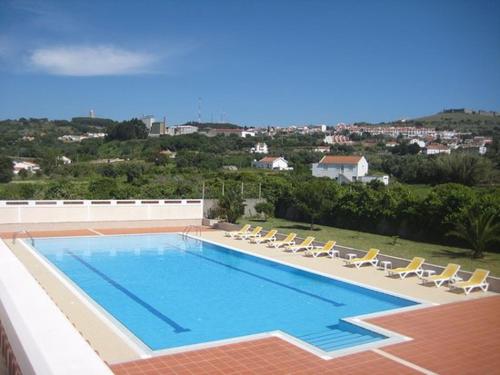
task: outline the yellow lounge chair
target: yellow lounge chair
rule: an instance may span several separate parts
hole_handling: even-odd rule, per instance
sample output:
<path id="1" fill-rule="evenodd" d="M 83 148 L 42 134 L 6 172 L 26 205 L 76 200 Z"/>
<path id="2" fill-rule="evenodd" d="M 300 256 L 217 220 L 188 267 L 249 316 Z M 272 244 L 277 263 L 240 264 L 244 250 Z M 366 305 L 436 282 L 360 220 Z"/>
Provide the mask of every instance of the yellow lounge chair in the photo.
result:
<path id="1" fill-rule="evenodd" d="M 268 246 L 271 247 L 278 248 L 283 246 L 292 245 L 295 243 L 294 240 L 297 235 L 297 234 L 292 232 L 287 235 L 285 239 L 281 240 L 276 240 L 272 242 L 270 242 Z"/>
<path id="2" fill-rule="evenodd" d="M 480 288 L 485 293 L 488 289 L 489 285 L 486 281 L 490 271 L 483 269 L 476 269 L 469 279 L 470 280 L 458 282 L 450 284 L 450 289 L 463 289 L 466 295 L 470 293 L 472 289 L 476 288 Z"/>
<path id="3" fill-rule="evenodd" d="M 414 257 L 411 261 L 406 267 L 402 267 L 390 270 L 389 268 L 388 273 L 390 275 L 399 275 L 401 279 L 403 279 L 410 274 L 417 274 L 418 276 L 422 276 L 423 270 L 421 267 L 425 261 L 425 259 L 420 257 Z"/>
<path id="4" fill-rule="evenodd" d="M 242 235 L 236 236 L 236 238 L 243 239 L 247 239 L 251 238 L 260 237 L 260 232 L 261 232 L 263 228 L 260 226 L 256 226 L 253 231 L 241 234 Z"/>
<path id="5" fill-rule="evenodd" d="M 245 224 L 240 230 L 236 231 L 225 232 L 225 236 L 228 237 L 235 237 L 236 235 L 240 235 L 244 233 L 248 232 L 251 226 L 250 224 Z"/>
<path id="6" fill-rule="evenodd" d="M 313 243 L 315 239 L 315 237 L 309 236 L 304 239 L 302 243 L 295 245 L 291 245 L 287 246 L 286 250 L 293 251 L 291 252 L 295 253 L 301 250 L 309 250 L 313 248 Z"/>
<path id="7" fill-rule="evenodd" d="M 327 255 L 331 255 L 333 259 L 335 254 L 333 250 L 335 245 L 336 245 L 336 241 L 331 240 L 327 242 L 322 246 L 316 246 L 312 249 L 307 250 L 305 254 L 303 255 L 310 255 L 314 257 L 318 257 L 318 256 L 323 254 Z"/>
<path id="8" fill-rule="evenodd" d="M 365 256 L 357 258 L 354 258 L 350 260 L 345 260 L 347 266 L 348 265 L 354 265 L 355 267 L 359 269 L 362 265 L 366 264 L 370 264 L 377 267 L 378 261 L 377 257 L 380 251 L 379 249 L 371 248 L 365 255 Z"/>
<path id="9" fill-rule="evenodd" d="M 422 279 L 422 283 L 428 283 L 432 282 L 436 285 L 434 286 L 440 287 L 444 282 L 448 282 L 452 281 L 455 277 L 460 268 L 460 265 L 451 263 L 449 263 L 444 270 L 440 274 L 436 275 L 432 275 L 427 277 L 423 277 Z"/>
<path id="10" fill-rule="evenodd" d="M 251 243 L 255 243 L 257 244 L 275 240 L 277 232 L 279 232 L 275 229 L 271 229 L 273 230 L 268 231 L 267 234 L 261 237 L 251 238 L 250 241 Z"/>

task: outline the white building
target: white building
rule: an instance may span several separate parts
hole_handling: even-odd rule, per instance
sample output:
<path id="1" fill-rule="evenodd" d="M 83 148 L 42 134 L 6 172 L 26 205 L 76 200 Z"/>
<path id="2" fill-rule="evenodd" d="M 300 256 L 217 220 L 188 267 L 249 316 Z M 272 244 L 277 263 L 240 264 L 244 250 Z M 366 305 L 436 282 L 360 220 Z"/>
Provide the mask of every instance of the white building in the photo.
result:
<path id="1" fill-rule="evenodd" d="M 13 161 L 13 173 L 17 175 L 21 170 L 25 170 L 29 172 L 33 173 L 39 170 L 40 170 L 40 166 L 37 164 L 32 162 L 26 161 Z"/>
<path id="2" fill-rule="evenodd" d="M 250 152 L 253 153 L 268 154 L 268 147 L 266 143 L 264 143 L 258 142 L 254 147 L 250 149 Z"/>
<path id="3" fill-rule="evenodd" d="M 329 135 L 324 137 L 323 142 L 327 144 L 333 145 L 334 144 L 352 144 L 352 141 L 347 137 L 343 135 Z"/>
<path id="4" fill-rule="evenodd" d="M 247 130 L 243 130 L 241 133 L 241 137 L 246 138 L 247 136 L 250 137 L 255 137 L 256 135 L 256 131 L 253 129 L 249 129 Z"/>
<path id="5" fill-rule="evenodd" d="M 180 125 L 175 127 L 175 135 L 193 134 L 194 133 L 198 132 L 198 128 L 197 126 L 187 125 Z"/>
<path id="6" fill-rule="evenodd" d="M 154 116 L 150 115 L 146 115 L 148 116 L 143 116 L 141 120 L 145 125 L 148 131 L 150 131 L 155 120 Z"/>
<path id="7" fill-rule="evenodd" d="M 427 147 L 426 151 L 426 155 L 431 155 L 444 153 L 445 154 L 450 154 L 451 152 L 450 148 L 442 144 L 438 144 L 436 143 L 434 144 L 429 144 Z"/>
<path id="8" fill-rule="evenodd" d="M 317 152 L 326 153 L 330 151 L 330 146 L 317 146 L 312 150 L 315 152 Z"/>
<path id="9" fill-rule="evenodd" d="M 337 180 L 342 176 L 350 181 L 354 181 L 367 174 L 368 172 L 368 163 L 363 156 L 344 156 L 326 155 L 317 163 L 313 164 L 312 171 L 313 176 L 320 177 L 328 177 Z"/>
<path id="10" fill-rule="evenodd" d="M 312 165 L 312 175 L 318 177 L 326 177 L 337 180 L 342 183 L 348 183 L 356 181 L 360 181 L 365 183 L 374 180 L 380 180 L 384 185 L 388 185 L 389 181 L 389 176 L 367 176 L 368 170 L 368 161 L 362 156 L 344 156 L 326 155 L 319 162 Z"/>
<path id="11" fill-rule="evenodd" d="M 65 156 L 59 156 L 58 158 L 57 156 L 57 161 L 61 162 L 64 165 L 71 164 L 72 162 L 72 160 Z"/>
<path id="12" fill-rule="evenodd" d="M 268 156 L 270 157 L 265 157 L 258 161 L 254 160 L 253 165 L 254 167 L 263 169 L 280 170 L 290 170 L 294 169 L 292 167 L 288 167 L 288 161 L 287 161 L 282 157 L 276 157 Z"/>
<path id="13" fill-rule="evenodd" d="M 425 144 L 426 145 L 424 141 L 417 138 L 414 138 L 409 141 L 410 146 L 412 144 L 416 144 L 421 148 L 425 148 Z"/>

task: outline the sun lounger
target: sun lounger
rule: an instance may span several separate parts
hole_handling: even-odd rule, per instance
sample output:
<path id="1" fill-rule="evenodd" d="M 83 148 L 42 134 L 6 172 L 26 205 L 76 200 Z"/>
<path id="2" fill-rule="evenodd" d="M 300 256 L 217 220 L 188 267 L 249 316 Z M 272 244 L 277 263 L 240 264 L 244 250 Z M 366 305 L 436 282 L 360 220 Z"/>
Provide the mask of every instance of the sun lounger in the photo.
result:
<path id="1" fill-rule="evenodd" d="M 378 261 L 377 257 L 379 253 L 379 249 L 371 248 L 363 257 L 355 258 L 349 260 L 345 260 L 347 266 L 348 265 L 353 265 L 357 268 L 359 269 L 362 265 L 366 264 L 370 264 L 377 267 Z"/>
<path id="2" fill-rule="evenodd" d="M 323 254 L 327 255 L 331 255 L 333 258 L 333 250 L 336 243 L 336 241 L 331 240 L 327 242 L 322 246 L 315 246 L 314 248 L 310 249 L 305 252 L 305 255 L 310 255 L 314 257 L 318 257 L 318 256 Z"/>
<path id="3" fill-rule="evenodd" d="M 449 263 L 441 273 L 437 275 L 433 275 L 426 277 L 422 277 L 422 282 L 424 283 L 428 283 L 432 282 L 438 287 L 439 287 L 445 282 L 449 282 L 453 280 L 460 268 L 460 265 L 451 263 Z"/>
<path id="4" fill-rule="evenodd" d="M 251 238 L 250 241 L 251 243 L 255 243 L 257 244 L 272 241 L 276 238 L 276 235 L 278 231 L 275 229 L 273 229 L 269 231 L 265 235 L 261 237 Z"/>
<path id="5" fill-rule="evenodd" d="M 263 228 L 260 226 L 258 226 L 254 228 L 253 231 L 241 234 L 242 235 L 235 236 L 236 238 L 243 239 L 248 239 L 258 237 L 260 237 L 260 234 Z"/>
<path id="6" fill-rule="evenodd" d="M 235 231 L 225 232 L 225 236 L 228 237 L 234 237 L 238 235 L 244 234 L 244 233 L 248 232 L 251 226 L 250 224 L 246 224 L 239 230 Z"/>
<path id="7" fill-rule="evenodd" d="M 488 289 L 489 285 L 486 281 L 490 271 L 482 269 L 476 269 L 469 279 L 470 280 L 458 282 L 450 284 L 450 289 L 463 289 L 467 296 L 474 288 L 480 288 L 485 293 Z"/>
<path id="8" fill-rule="evenodd" d="M 315 237 L 309 236 L 304 239 L 302 243 L 295 245 L 290 245 L 286 247 L 286 250 L 293 251 L 291 252 L 295 253 L 302 250 L 309 250 L 313 248 L 313 243 L 315 239 Z"/>
<path id="9" fill-rule="evenodd" d="M 401 279 L 403 279 L 407 276 L 411 274 L 417 274 L 418 276 L 422 276 L 423 270 L 421 267 L 425 261 L 425 259 L 420 257 L 414 257 L 411 261 L 406 267 L 402 267 L 390 270 L 388 270 L 388 274 L 392 276 L 393 275 L 399 275 Z"/>
<path id="10" fill-rule="evenodd" d="M 295 243 L 294 240 L 297 235 L 297 234 L 292 232 L 287 235 L 285 239 L 281 240 L 275 240 L 272 242 L 270 242 L 268 246 L 271 247 L 278 248 L 283 246 L 292 245 Z"/>

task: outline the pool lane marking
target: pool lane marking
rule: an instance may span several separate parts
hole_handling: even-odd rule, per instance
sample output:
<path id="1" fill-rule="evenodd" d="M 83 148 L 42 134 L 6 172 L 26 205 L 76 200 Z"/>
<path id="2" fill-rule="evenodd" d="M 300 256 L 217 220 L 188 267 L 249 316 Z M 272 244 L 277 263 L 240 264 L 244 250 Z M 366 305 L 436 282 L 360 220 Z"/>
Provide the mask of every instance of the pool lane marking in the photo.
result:
<path id="1" fill-rule="evenodd" d="M 438 375 L 438 374 L 434 372 L 417 365 L 414 363 L 408 361 L 396 356 L 379 349 L 372 349 L 372 351 L 379 355 L 398 363 L 410 368 L 423 374 L 428 375 Z"/>
<path id="2" fill-rule="evenodd" d="M 104 236 L 104 234 L 98 231 L 91 228 L 87 228 L 88 231 L 89 229 L 89 231 L 94 233 L 95 234 L 102 236 Z"/>
<path id="3" fill-rule="evenodd" d="M 166 244 L 182 251 L 193 256 L 198 257 L 207 261 L 217 264 L 248 275 L 268 282 L 289 289 L 298 293 L 306 295 L 320 300 L 331 304 L 337 307 L 345 306 L 345 304 L 341 303 L 325 298 L 313 293 L 308 292 L 304 290 L 294 287 L 288 285 L 256 274 L 227 264 L 204 256 L 182 248 L 178 246 L 167 242 Z"/>
<path id="4" fill-rule="evenodd" d="M 173 328 L 175 333 L 181 333 L 190 331 L 190 329 L 183 327 L 162 313 L 127 289 L 97 269 L 75 254 L 71 251 L 65 249 L 65 252 L 93 272 L 99 276 L 114 287 L 123 293 L 135 302 L 143 307 L 158 318 L 163 321 L 169 325 Z"/>

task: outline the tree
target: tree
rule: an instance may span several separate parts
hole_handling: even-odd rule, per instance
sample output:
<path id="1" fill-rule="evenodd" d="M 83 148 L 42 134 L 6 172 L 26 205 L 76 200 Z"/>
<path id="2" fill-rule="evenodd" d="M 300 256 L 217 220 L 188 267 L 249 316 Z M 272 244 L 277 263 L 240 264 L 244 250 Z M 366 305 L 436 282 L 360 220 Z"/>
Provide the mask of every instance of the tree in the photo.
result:
<path id="1" fill-rule="evenodd" d="M 255 210 L 264 217 L 264 220 L 267 220 L 267 218 L 273 215 L 274 211 L 274 206 L 272 203 L 265 201 L 261 202 L 260 202 L 255 205 Z"/>
<path id="2" fill-rule="evenodd" d="M 108 127 L 106 139 L 108 141 L 117 140 L 121 141 L 135 139 L 144 139 L 148 137 L 148 132 L 144 123 L 135 118 L 129 121 L 124 121 L 120 123 L 111 125 Z"/>
<path id="3" fill-rule="evenodd" d="M 310 219 L 310 227 L 313 231 L 315 222 L 326 213 L 330 211 L 333 206 L 335 193 L 331 181 L 323 179 L 313 179 L 297 186 L 294 192 L 294 198 L 296 199 L 298 208 Z"/>
<path id="4" fill-rule="evenodd" d="M 0 182 L 6 183 L 11 181 L 13 177 L 13 165 L 12 160 L 6 157 L 0 156 Z"/>
<path id="5" fill-rule="evenodd" d="M 447 233 L 448 236 L 453 236 L 465 240 L 472 248 L 472 258 L 482 258 L 489 244 L 500 240 L 500 222 L 498 222 L 497 213 L 480 212 L 479 210 L 469 209 L 464 221 L 455 225 L 455 228 Z"/>
<path id="6" fill-rule="evenodd" d="M 245 204 L 243 199 L 241 195 L 238 191 L 230 189 L 226 191 L 226 193 L 220 197 L 219 197 L 216 210 L 219 217 L 225 218 L 229 223 L 235 223 L 239 217 L 241 217 L 244 213 Z"/>

